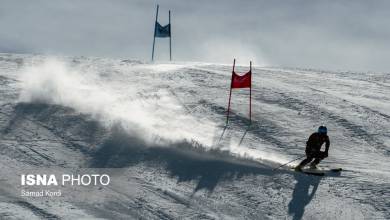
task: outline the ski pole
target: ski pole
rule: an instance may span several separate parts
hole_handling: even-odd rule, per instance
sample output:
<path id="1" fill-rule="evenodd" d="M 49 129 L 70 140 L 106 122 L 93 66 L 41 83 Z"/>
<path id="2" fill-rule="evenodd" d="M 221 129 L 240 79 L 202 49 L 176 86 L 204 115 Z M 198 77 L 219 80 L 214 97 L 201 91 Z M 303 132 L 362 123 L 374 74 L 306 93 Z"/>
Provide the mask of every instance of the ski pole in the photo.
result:
<path id="1" fill-rule="evenodd" d="M 286 163 L 281 165 L 279 167 L 272 169 L 275 170 L 276 170 L 290 163 L 302 158 L 306 156 L 307 155 L 303 155 L 303 156 L 297 158 Z"/>

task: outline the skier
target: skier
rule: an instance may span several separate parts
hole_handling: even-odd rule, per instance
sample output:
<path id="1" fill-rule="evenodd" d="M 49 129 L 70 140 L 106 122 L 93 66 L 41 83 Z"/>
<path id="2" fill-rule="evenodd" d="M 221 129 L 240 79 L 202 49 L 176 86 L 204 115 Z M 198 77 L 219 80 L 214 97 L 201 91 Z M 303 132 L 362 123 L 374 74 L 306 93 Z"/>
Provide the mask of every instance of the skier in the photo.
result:
<path id="1" fill-rule="evenodd" d="M 297 171 L 301 171 L 304 166 L 309 163 L 310 163 L 310 168 L 313 169 L 317 169 L 316 165 L 318 165 L 322 159 L 328 157 L 328 152 L 330 145 L 329 137 L 327 135 L 327 128 L 324 126 L 320 126 L 317 132 L 313 133 L 309 138 L 306 144 L 306 148 L 305 152 L 307 158 L 302 161 L 295 169 Z M 320 151 L 321 147 L 325 142 L 325 150 L 324 152 Z"/>

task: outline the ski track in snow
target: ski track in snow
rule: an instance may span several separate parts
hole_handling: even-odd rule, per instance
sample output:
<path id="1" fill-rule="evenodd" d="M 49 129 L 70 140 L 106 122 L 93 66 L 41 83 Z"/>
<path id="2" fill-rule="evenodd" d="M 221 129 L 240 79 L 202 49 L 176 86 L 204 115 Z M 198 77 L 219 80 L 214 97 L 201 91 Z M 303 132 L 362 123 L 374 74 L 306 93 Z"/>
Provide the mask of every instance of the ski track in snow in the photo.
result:
<path id="1" fill-rule="evenodd" d="M 37 55 L 0 54 L 0 61 L 0 219 L 77 219 L 81 218 L 120 219 L 350 219 L 389 219 L 390 175 L 389 157 L 390 153 L 390 76 L 385 73 L 361 73 L 279 68 L 254 67 L 252 97 L 252 125 L 248 127 L 248 91 L 233 90 L 230 123 L 225 126 L 231 67 L 222 65 L 192 63 L 154 64 L 123 60 L 77 57 L 60 57 L 55 60 Z M 60 198 L 21 198 L 17 173 L 23 173 L 27 170 L 48 170 L 62 173 L 77 168 L 112 168 L 116 171 L 112 185 L 103 189 L 78 189 Z M 323 177 L 310 176 L 290 171 L 288 167 L 273 171 L 275 166 L 303 155 L 306 138 L 321 124 L 326 124 L 331 138 L 330 156 L 320 164 L 325 167 L 341 167 L 345 170 L 339 174 Z M 238 67 L 237 72 L 247 72 L 247 67 Z M 25 79 L 34 79 L 27 84 Z"/>

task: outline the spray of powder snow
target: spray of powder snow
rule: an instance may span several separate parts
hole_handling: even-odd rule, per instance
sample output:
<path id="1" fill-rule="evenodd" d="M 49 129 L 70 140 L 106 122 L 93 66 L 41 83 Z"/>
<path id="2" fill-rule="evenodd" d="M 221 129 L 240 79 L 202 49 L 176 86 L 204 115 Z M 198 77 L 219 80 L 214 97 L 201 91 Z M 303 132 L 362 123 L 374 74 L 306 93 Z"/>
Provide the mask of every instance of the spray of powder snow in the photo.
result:
<path id="1" fill-rule="evenodd" d="M 120 68 L 120 73 L 110 74 L 107 78 L 107 72 L 102 77 L 96 72 L 102 61 L 85 63 L 90 68 L 70 67 L 66 62 L 56 59 L 47 59 L 42 62 L 34 63 L 23 70 L 21 76 L 22 88 L 19 101 L 63 105 L 74 109 L 79 112 L 89 114 L 104 125 L 109 127 L 118 122 L 132 134 L 142 138 L 147 142 L 152 143 L 168 141 L 195 141 L 206 147 L 213 147 L 213 134 L 217 133 L 216 127 L 213 123 L 205 121 L 200 122 L 186 113 L 182 106 L 167 89 L 155 89 L 156 85 L 152 83 L 149 88 L 144 88 L 152 82 L 145 82 L 143 77 L 147 74 L 158 74 L 162 71 L 182 69 L 183 65 L 170 65 L 166 64 L 131 66 L 126 69 Z M 258 160 L 265 159 L 275 161 L 283 161 L 287 159 L 266 151 L 251 149 L 242 145 L 238 147 L 238 142 L 232 141 L 229 146 L 225 146 L 220 150 L 226 150 L 235 155 Z M 142 72 L 139 79 L 133 75 L 137 72 Z M 155 83 L 159 84 L 158 79 L 154 79 Z"/>
<path id="2" fill-rule="evenodd" d="M 207 135 L 213 133 L 214 125 L 210 123 L 200 123 L 190 116 L 185 114 L 182 107 L 170 95 L 168 91 L 161 90 L 157 91 L 152 95 L 147 96 L 152 98 L 139 97 L 139 91 L 142 91 L 142 85 L 132 85 L 126 87 L 126 94 L 114 90 L 95 73 L 91 72 L 80 72 L 80 70 L 70 68 L 66 63 L 55 59 L 47 59 L 42 63 L 33 65 L 24 69 L 21 75 L 22 89 L 19 102 L 38 102 L 52 104 L 56 104 L 70 107 L 80 112 L 89 114 L 107 126 L 111 126 L 114 123 L 120 122 L 133 133 L 147 141 L 155 141 L 156 137 L 160 137 L 165 140 L 172 141 L 193 140 L 208 147 L 211 143 L 212 138 Z M 138 84 L 142 84 L 141 80 Z"/>

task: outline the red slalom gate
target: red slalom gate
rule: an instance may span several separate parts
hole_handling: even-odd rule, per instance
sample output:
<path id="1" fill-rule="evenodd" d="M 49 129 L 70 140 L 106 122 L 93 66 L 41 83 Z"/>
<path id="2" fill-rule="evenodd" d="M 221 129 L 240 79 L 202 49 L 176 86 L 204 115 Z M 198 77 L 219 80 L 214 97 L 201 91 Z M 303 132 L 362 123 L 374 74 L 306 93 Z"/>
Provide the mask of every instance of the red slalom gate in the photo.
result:
<path id="1" fill-rule="evenodd" d="M 238 75 L 235 71 L 235 60 L 234 58 L 233 66 L 231 82 L 229 97 L 228 108 L 227 113 L 227 117 L 226 124 L 228 123 L 230 110 L 231 97 L 232 93 L 232 89 L 248 88 L 250 89 L 249 106 L 249 118 L 251 123 L 251 88 L 252 68 L 252 63 L 250 60 L 250 68 L 249 72 L 248 72 L 243 75 Z"/>

